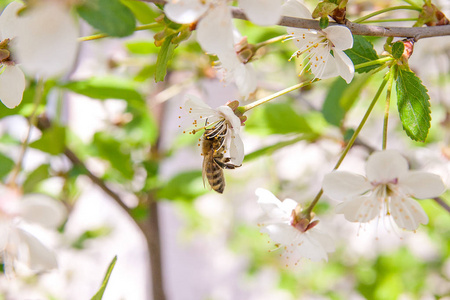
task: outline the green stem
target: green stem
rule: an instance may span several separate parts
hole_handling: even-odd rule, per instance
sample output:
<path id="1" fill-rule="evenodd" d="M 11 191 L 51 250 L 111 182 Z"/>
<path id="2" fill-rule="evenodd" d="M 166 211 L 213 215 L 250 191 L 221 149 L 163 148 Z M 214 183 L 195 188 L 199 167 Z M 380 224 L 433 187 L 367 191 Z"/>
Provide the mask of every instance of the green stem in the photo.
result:
<path id="1" fill-rule="evenodd" d="M 297 84 L 268 96 L 241 107 L 240 109 L 239 109 L 242 114 L 255 107 L 270 101 L 276 98 L 285 94 L 308 85 L 316 81 L 318 81 L 318 79 L 313 80 Z"/>
<path id="2" fill-rule="evenodd" d="M 388 7 L 375 12 L 369 14 L 363 17 L 356 19 L 358 20 L 353 21 L 353 23 L 359 23 L 377 15 L 382 14 L 386 12 L 397 10 L 409 10 L 422 11 L 422 9 L 417 7 L 408 5 L 403 5 L 405 6 L 400 6 Z"/>
<path id="3" fill-rule="evenodd" d="M 409 4 L 414 7 L 418 8 L 418 9 L 422 10 L 422 7 L 415 3 L 414 1 L 410 0 L 402 0 L 405 2 Z"/>
<path id="4" fill-rule="evenodd" d="M 286 35 L 281 35 L 283 36 L 278 36 L 267 40 L 259 43 L 255 45 L 255 50 L 259 49 L 260 48 L 269 44 L 275 43 L 281 41 L 283 41 L 286 37 Z"/>
<path id="5" fill-rule="evenodd" d="M 41 79 L 39 79 L 36 86 L 33 104 L 34 105 L 33 109 L 29 118 L 29 126 L 26 137 L 22 144 L 18 160 L 14 168 L 11 172 L 11 177 L 10 177 L 8 185 L 15 187 L 16 185 L 16 179 L 21 169 L 23 161 L 26 151 L 28 147 L 29 141 L 31 134 L 32 128 L 36 123 L 37 116 L 36 115 L 40 102 L 41 102 L 44 90 L 44 81 Z"/>
<path id="6" fill-rule="evenodd" d="M 106 34 L 97 34 L 95 35 L 87 36 L 78 38 L 78 42 L 89 41 L 104 38 L 110 36 Z M 137 26 L 134 31 L 138 31 L 150 29 L 154 28 L 159 27 L 162 25 L 158 23 L 149 23 L 151 24 L 140 25 L 142 26 Z"/>
<path id="7" fill-rule="evenodd" d="M 395 65 L 394 65 L 389 72 L 389 78 L 386 97 L 385 110 L 383 126 L 382 150 L 386 150 L 387 140 L 388 121 L 389 115 L 390 101 L 391 97 L 391 93 L 394 77 L 395 71 L 396 73 L 396 69 Z"/>
<path id="8" fill-rule="evenodd" d="M 333 170 L 338 169 L 342 162 L 353 145 L 356 139 L 366 122 L 376 103 L 388 81 L 388 76 L 385 76 L 380 86 L 369 107 L 361 121 L 347 145 L 340 157 Z M 311 214 L 312 210 L 317 203 L 321 197 L 323 193 L 323 189 L 321 189 L 316 196 L 310 205 L 305 210 L 302 215 L 307 217 L 311 220 Z"/>
<path id="9" fill-rule="evenodd" d="M 393 59 L 393 58 L 389 56 L 378 59 L 370 61 L 365 63 L 360 63 L 362 64 L 355 65 L 355 70 L 366 67 L 380 64 L 394 60 Z"/>
<path id="10" fill-rule="evenodd" d="M 400 18 L 396 19 L 388 19 L 370 20 L 359 22 L 362 24 L 375 23 L 392 22 L 397 22 L 412 21 L 416 21 L 419 19 L 417 18 Z"/>

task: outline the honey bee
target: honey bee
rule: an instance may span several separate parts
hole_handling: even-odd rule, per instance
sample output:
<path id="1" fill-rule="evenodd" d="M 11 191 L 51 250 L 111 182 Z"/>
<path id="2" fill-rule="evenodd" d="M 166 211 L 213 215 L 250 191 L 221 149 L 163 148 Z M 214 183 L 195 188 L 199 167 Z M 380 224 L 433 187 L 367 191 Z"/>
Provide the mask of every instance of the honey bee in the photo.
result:
<path id="1" fill-rule="evenodd" d="M 230 163 L 230 157 L 224 157 L 224 142 L 227 131 L 227 125 L 221 121 L 215 127 L 205 129 L 202 142 L 202 154 L 204 158 L 202 171 L 204 183 L 207 180 L 211 188 L 218 193 L 223 193 L 225 186 L 225 180 L 223 172 L 223 169 L 234 169 L 241 166 Z"/>

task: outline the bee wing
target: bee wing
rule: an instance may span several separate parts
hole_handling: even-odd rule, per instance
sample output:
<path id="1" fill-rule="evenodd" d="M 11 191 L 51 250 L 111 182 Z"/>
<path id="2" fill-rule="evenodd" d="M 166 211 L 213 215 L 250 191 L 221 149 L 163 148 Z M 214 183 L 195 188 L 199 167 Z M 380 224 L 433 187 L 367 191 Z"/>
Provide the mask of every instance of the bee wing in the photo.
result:
<path id="1" fill-rule="evenodd" d="M 208 182 L 208 181 L 207 176 L 207 168 L 208 158 L 205 156 L 203 160 L 202 169 L 202 176 L 204 188 L 208 187 L 209 191 L 210 190 L 212 189 L 210 185 L 205 183 Z"/>

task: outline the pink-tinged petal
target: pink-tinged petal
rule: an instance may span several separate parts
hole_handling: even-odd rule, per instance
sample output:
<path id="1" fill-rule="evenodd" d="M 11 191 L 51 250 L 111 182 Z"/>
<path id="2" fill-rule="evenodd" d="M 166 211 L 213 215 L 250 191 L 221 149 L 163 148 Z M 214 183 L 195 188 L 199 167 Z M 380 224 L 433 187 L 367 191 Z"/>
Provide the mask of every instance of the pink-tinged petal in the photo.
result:
<path id="1" fill-rule="evenodd" d="M 168 1 L 164 8 L 164 12 L 169 19 L 173 21 L 181 24 L 185 24 L 192 23 L 198 20 L 208 9 L 210 5 L 209 3 L 204 1 L 198 0 L 176 0 L 174 1 Z"/>
<path id="2" fill-rule="evenodd" d="M 398 227 L 408 230 L 416 230 L 421 222 L 423 224 L 428 224 L 428 217 L 418 202 L 410 198 L 406 197 L 403 198 L 397 197 L 391 199 L 390 211 L 391 215 Z"/>
<path id="3" fill-rule="evenodd" d="M 325 194 L 334 199 L 338 200 L 342 200 L 348 197 L 352 197 L 358 195 L 360 195 L 372 189 L 372 186 L 365 177 L 360 175 L 344 171 L 335 171 L 326 175 L 325 176 L 323 182 L 323 190 Z"/>
<path id="4" fill-rule="evenodd" d="M 335 209 L 335 212 L 339 214 L 343 214 L 346 219 L 351 222 L 359 222 L 363 223 L 371 220 L 378 216 L 383 207 L 381 202 L 375 197 L 360 196 L 350 199 L 338 204 Z"/>
<path id="5" fill-rule="evenodd" d="M 62 224 L 66 217 L 67 213 L 64 205 L 60 202 L 45 195 L 39 194 L 31 194 L 25 195 L 22 199 L 20 213 L 21 217 L 27 222 L 36 223 L 42 226 L 50 228 L 55 228 Z"/>
<path id="6" fill-rule="evenodd" d="M 63 3 L 55 2 L 41 2 L 28 10 L 20 18 L 20 25 L 17 31 L 17 42 L 13 44 L 14 53 L 26 74 L 33 76 L 52 77 L 60 75 L 70 70 L 74 64 L 78 49 L 78 28 L 72 16 Z"/>
<path id="7" fill-rule="evenodd" d="M 26 244 L 28 249 L 29 261 L 29 265 L 31 269 L 36 270 L 42 271 L 54 269 L 58 267 L 58 266 L 55 254 L 49 249 L 41 243 L 38 239 L 27 232 L 21 229 L 17 228 L 16 231 L 22 242 Z"/>
<path id="8" fill-rule="evenodd" d="M 351 60 L 344 52 L 340 50 L 334 49 L 333 51 L 338 73 L 347 83 L 351 82 L 354 76 L 355 69 L 354 68 L 353 62 Z"/>
<path id="9" fill-rule="evenodd" d="M 370 182 L 379 183 L 387 183 L 392 181 L 396 179 L 399 179 L 406 175 L 408 171 L 408 163 L 406 159 L 400 154 L 394 150 L 386 150 L 382 151 L 376 152 L 369 157 L 367 161 L 366 168 L 366 175 Z"/>
<path id="10" fill-rule="evenodd" d="M 261 26 L 265 26 L 276 25 L 279 21 L 281 17 L 283 0 L 239 0 L 239 7 L 241 7 L 251 22 Z"/>
<path id="11" fill-rule="evenodd" d="M 350 30 L 347 27 L 343 26 L 330 26 L 322 30 L 326 33 L 327 39 L 333 43 L 335 49 L 341 50 L 345 50 L 353 47 L 353 37 Z"/>
<path id="12" fill-rule="evenodd" d="M 301 18 L 308 19 L 312 19 L 311 13 L 306 6 L 303 5 L 300 1 L 296 0 L 288 0 L 282 7 L 282 13 L 284 16 Z"/>
<path id="13" fill-rule="evenodd" d="M 23 93 L 25 89 L 26 83 L 25 77 L 21 69 L 16 65 L 4 65 L 4 71 L 0 75 L 0 99 L 5 106 L 9 108 L 13 108 L 17 106 L 21 103 L 23 97 Z"/>
<path id="14" fill-rule="evenodd" d="M 230 156 L 231 162 L 239 167 L 242 163 L 245 155 L 244 150 L 244 145 L 240 135 L 236 134 L 232 134 L 231 137 L 231 141 L 229 146 Z"/>
<path id="15" fill-rule="evenodd" d="M 18 18 L 17 13 L 24 5 L 18 2 L 13 1 L 4 9 L 0 17 L 0 41 L 8 38 L 12 38 L 16 36 L 16 31 L 18 26 L 17 21 L 18 23 Z"/>
<path id="16" fill-rule="evenodd" d="M 283 245 L 289 245 L 295 240 L 297 235 L 301 234 L 300 232 L 290 225 L 281 223 L 277 224 L 271 224 L 266 226 L 259 231 L 262 233 L 267 233 L 270 237 L 271 240 L 275 243 Z"/>
<path id="17" fill-rule="evenodd" d="M 203 50 L 209 53 L 219 54 L 224 51 L 228 52 L 234 50 L 234 45 L 233 28 L 231 12 L 225 1 L 223 3 L 211 8 L 205 16 L 198 22 L 197 29 L 197 39 Z"/>
<path id="18" fill-rule="evenodd" d="M 426 172 L 416 171 L 410 171 L 407 175 L 400 179 L 398 183 L 399 188 L 405 193 L 419 199 L 424 199 L 436 197 L 442 194 L 446 189 L 441 177 L 435 174 L 430 173 Z"/>
<path id="19" fill-rule="evenodd" d="M 0 253 L 5 250 L 6 245 L 8 241 L 9 236 L 10 226 L 11 223 L 9 219 L 2 217 L 0 217 Z"/>

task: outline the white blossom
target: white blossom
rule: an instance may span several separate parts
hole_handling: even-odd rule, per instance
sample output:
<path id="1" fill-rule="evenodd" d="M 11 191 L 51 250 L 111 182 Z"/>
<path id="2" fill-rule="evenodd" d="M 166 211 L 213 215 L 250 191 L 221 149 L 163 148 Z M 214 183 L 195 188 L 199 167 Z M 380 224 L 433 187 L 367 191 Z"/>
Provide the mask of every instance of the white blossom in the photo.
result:
<path id="1" fill-rule="evenodd" d="M 418 202 L 411 198 L 424 199 L 436 197 L 446 190 L 441 178 L 437 175 L 425 172 L 408 170 L 408 161 L 395 150 L 386 150 L 372 154 L 368 159 L 366 166 L 366 177 L 345 171 L 336 171 L 326 175 L 323 184 L 324 193 L 334 199 L 344 201 L 337 205 L 336 212 L 343 214 L 348 221 L 364 223 L 385 216 L 391 217 L 398 227 L 408 230 L 417 230 L 419 223 L 428 224 L 428 217 Z"/>
<path id="2" fill-rule="evenodd" d="M 64 207 L 61 203 L 42 194 L 31 194 L 21 197 L 16 191 L 2 186 L 0 189 L 0 257 L 5 266 L 6 273 L 12 273 L 17 262 L 23 263 L 31 269 L 35 271 L 43 271 L 52 269 L 57 267 L 57 261 L 54 253 L 35 237 L 22 227 L 27 224 L 32 225 L 38 225 L 50 229 L 54 229 L 62 223 L 66 216 L 66 212 Z"/>
<path id="3" fill-rule="evenodd" d="M 348 83 L 352 81 L 354 74 L 354 66 L 351 59 L 342 51 L 353 47 L 353 38 L 350 30 L 344 26 L 330 26 L 322 30 L 317 30 L 297 28 L 287 28 L 288 39 L 293 41 L 295 45 L 300 49 L 292 55 L 298 57 L 305 54 L 306 65 L 302 71 L 308 66 L 316 78 L 323 79 L 340 76 Z M 308 19 L 312 19 L 311 14 L 305 6 L 297 0 L 288 0 L 283 7 L 283 12 L 286 16 L 302 18 Z"/>
<path id="4" fill-rule="evenodd" d="M 203 127 L 207 127 L 210 128 L 215 127 L 217 131 L 225 134 L 224 142 L 225 152 L 225 157 L 230 157 L 230 162 L 238 166 L 241 165 L 244 158 L 244 146 L 240 134 L 241 120 L 235 114 L 231 108 L 227 105 L 221 106 L 216 109 L 213 109 L 201 100 L 193 96 L 189 95 L 187 100 L 183 108 L 189 120 L 191 121 L 195 131 L 199 130 Z"/>
<path id="5" fill-rule="evenodd" d="M 276 246 L 283 249 L 283 254 L 279 254 L 286 260 L 286 266 L 290 266 L 297 265 L 301 258 L 307 258 L 313 261 L 328 260 L 328 252 L 334 252 L 334 244 L 330 236 L 322 232 L 315 226 L 318 222 L 317 220 L 302 226 L 297 222 L 296 213 L 297 202 L 291 199 L 286 199 L 282 202 L 278 199 L 270 192 L 262 188 L 258 188 L 255 193 L 259 197 L 258 202 L 265 214 L 264 218 L 259 226 L 262 226 L 261 232 L 269 235 L 272 241 L 276 243 Z"/>

